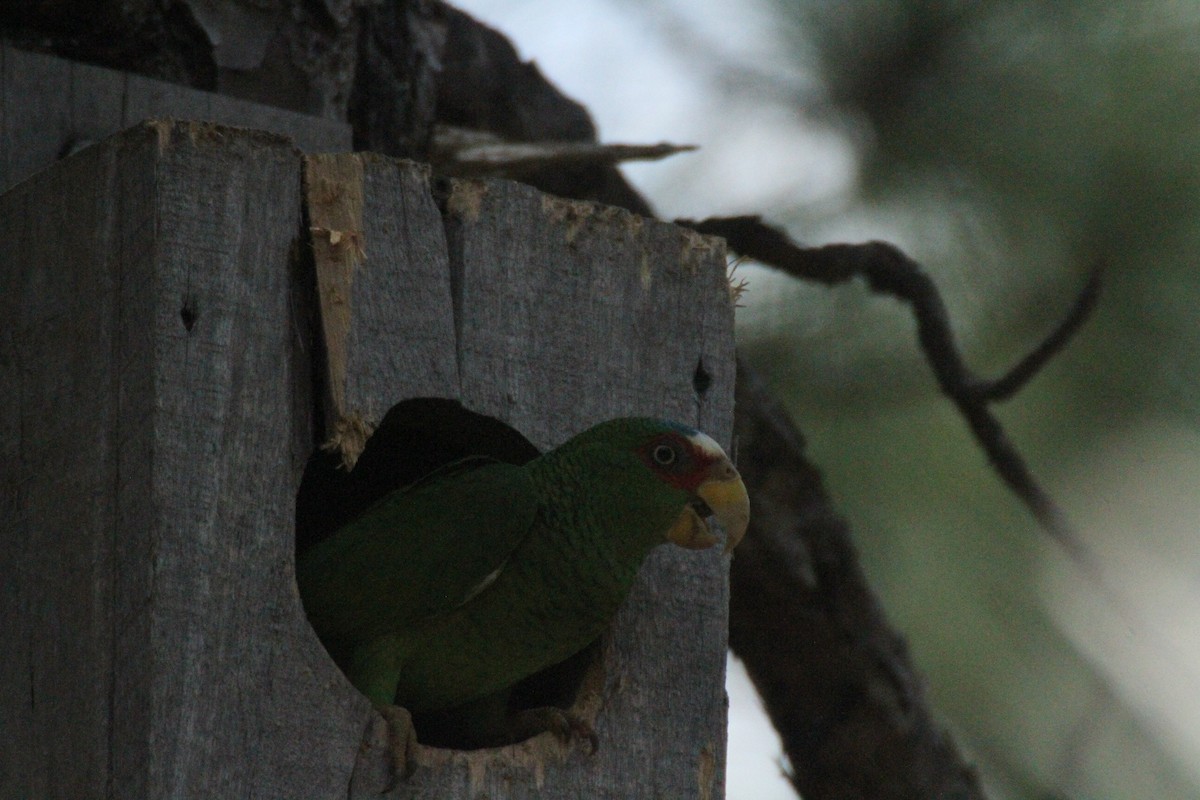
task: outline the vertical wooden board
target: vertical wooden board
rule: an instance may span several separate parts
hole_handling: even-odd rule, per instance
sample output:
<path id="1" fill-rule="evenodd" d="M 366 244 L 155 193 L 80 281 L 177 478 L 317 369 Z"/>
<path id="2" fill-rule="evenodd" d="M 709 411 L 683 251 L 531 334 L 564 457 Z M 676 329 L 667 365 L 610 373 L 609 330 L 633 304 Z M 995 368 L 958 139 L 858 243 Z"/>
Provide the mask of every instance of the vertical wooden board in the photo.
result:
<path id="1" fill-rule="evenodd" d="M 675 419 L 702 427 L 728 445 L 732 415 L 733 375 L 732 307 L 720 242 L 622 211 L 550 197 L 522 185 L 496 181 L 456 181 L 445 201 L 456 305 L 463 402 L 509 422 L 546 448 L 596 422 L 619 415 L 648 415 Z M 514 797 L 720 797 L 723 792 L 725 718 L 724 673 L 728 563 L 718 551 L 688 552 L 664 546 L 650 556 L 606 647 L 604 703 L 596 724 L 602 747 L 593 758 L 575 752 L 560 764 L 541 764 L 515 782 L 510 770 L 483 771 L 464 760 L 456 790 L 505 792 Z"/>
<path id="2" fill-rule="evenodd" d="M 368 154 L 313 155 L 305 159 L 306 197 L 317 269 L 350 273 L 336 277 L 340 292 L 348 290 L 349 315 L 325 316 L 324 326 L 346 324 L 341 336 L 324 331 L 325 347 L 341 348 L 342 355 L 330 354 L 327 361 L 339 363 L 328 379 L 342 382 L 341 411 L 358 414 L 376 424 L 393 404 L 412 397 L 459 397 L 458 367 L 448 256 L 441 215 L 430 191 L 428 168 L 414 163 Z M 351 783 L 350 797 L 375 797 L 388 779 L 387 736 L 380 716 L 369 710 L 366 700 L 345 680 L 326 689 L 362 705 L 370 715 Z M 345 259 L 339 247 L 361 247 L 361 258 Z M 337 231 L 338 245 L 329 246 L 330 234 Z"/>
<path id="3" fill-rule="evenodd" d="M 610 415 L 645 415 L 665 417 L 708 427 L 717 440 L 728 440 L 732 404 L 731 339 L 732 312 L 728 302 L 723 254 L 719 241 L 610 207 L 556 198 L 518 184 L 501 181 L 456 181 L 447 199 L 447 223 L 454 266 L 463 392 L 479 409 L 511 422 L 543 448 L 560 442 L 565 432 L 576 431 Z M 700 363 L 713 380 L 704 393 L 696 392 L 693 379 Z"/>
<path id="4" fill-rule="evenodd" d="M 107 201 L 112 183 L 112 152 L 79 161 L 0 196 L 0 313 L 6 321 L 0 340 L 0 542 L 1 641 L 0 680 L 0 798 L 98 798 L 107 782 L 112 616 L 111 601 L 113 534 L 117 480 L 115 461 L 117 406 L 115 365 L 120 286 L 106 264 L 112 226 Z"/>
<path id="5" fill-rule="evenodd" d="M 318 270 L 326 278 L 338 273 L 336 291 L 349 296 L 323 317 L 331 373 L 327 379 L 337 385 L 338 413 L 354 413 L 376 424 L 392 405 L 406 398 L 422 396 L 458 396 L 458 380 L 447 249 L 439 212 L 430 192 L 428 167 L 369 154 L 316 155 L 306 159 L 306 193 Z"/>
<path id="6" fill-rule="evenodd" d="M 307 388 L 307 333 L 296 324 L 294 258 L 300 234 L 299 155 L 284 141 L 198 125 L 149 125 L 73 157 L 1 197 L 0 308 L 12 322 L 0 340 L 0 456 L 4 507 L 0 578 L 6 605 L 0 629 L 12 658 L 0 659 L 1 797 L 91 797 L 334 796 L 343 794 L 368 716 L 366 705 L 328 691 L 340 678 L 302 617 L 292 575 L 293 495 L 311 437 Z"/>
<path id="7" fill-rule="evenodd" d="M 270 544 L 285 516 L 283 499 L 264 482 L 279 478 L 280 445 L 288 441 L 289 408 L 275 388 L 285 381 L 286 350 L 278 342 L 287 322 L 279 307 L 287 274 L 287 238 L 298 230 L 295 161 L 288 176 L 288 148 L 275 141 L 255 147 L 212 126 L 156 124 L 159 143 L 154 213 L 159 217 L 153 318 L 142 321 L 154 331 L 154 434 L 152 498 L 157 513 L 155 553 L 140 554 L 154 561 L 152 649 L 157 662 L 153 678 L 151 736 L 158 746 L 149 767 L 150 795 L 243 794 L 254 778 L 241 758 L 231 757 L 230 748 L 245 747 L 240 728 L 264 715 L 254 699 L 262 696 L 262 651 L 275 638 L 257 612 L 271 613 L 278 603 Z"/>
<path id="8" fill-rule="evenodd" d="M 366 153 L 357 157 L 363 163 L 363 227 L 366 258 L 354 284 L 354 323 L 350 332 L 349 344 L 352 357 L 347 375 L 347 393 L 352 404 L 366 409 L 373 421 L 378 421 L 391 405 L 405 398 L 420 396 L 458 397 L 459 388 L 448 254 L 440 213 L 430 192 L 428 167 Z"/>
<path id="9" fill-rule="evenodd" d="M 153 504 L 158 516 L 153 552 L 142 555 L 154 561 L 152 656 L 155 660 L 149 736 L 154 745 L 148 776 L 150 797 L 329 797 L 343 795 L 370 710 L 364 699 L 329 690 L 343 681 L 304 620 L 293 577 L 294 503 L 300 464 L 307 453 L 296 452 L 297 426 L 309 430 L 292 393 L 308 354 L 297 358 L 296 348 L 307 346 L 293 306 L 293 285 L 301 238 L 301 156 L 282 138 L 205 125 L 159 123 L 149 127 L 158 138 L 155 209 L 157 221 L 154 333 Z"/>
<path id="10" fill-rule="evenodd" d="M 145 128 L 108 141 L 90 151 L 78 154 L 52 170 L 97 154 L 112 154 L 114 178 L 107 197 L 111 202 L 113 232 L 104 267 L 120 284 L 116 347 L 113 357 L 116 376 L 115 475 L 116 515 L 113 527 L 112 638 L 109 644 L 113 666 L 109 751 L 111 797 L 151 798 L 149 774 L 157 752 L 151 733 L 156 712 L 151 701 L 155 672 L 161 665 L 152 648 L 156 565 L 153 558 L 159 539 L 157 518 L 162 512 L 151 492 L 156 464 L 153 420 L 155 411 L 154 381 L 155 327 L 152 323 L 156 298 L 157 230 L 155 220 L 157 156 L 159 143 L 157 131 Z"/>

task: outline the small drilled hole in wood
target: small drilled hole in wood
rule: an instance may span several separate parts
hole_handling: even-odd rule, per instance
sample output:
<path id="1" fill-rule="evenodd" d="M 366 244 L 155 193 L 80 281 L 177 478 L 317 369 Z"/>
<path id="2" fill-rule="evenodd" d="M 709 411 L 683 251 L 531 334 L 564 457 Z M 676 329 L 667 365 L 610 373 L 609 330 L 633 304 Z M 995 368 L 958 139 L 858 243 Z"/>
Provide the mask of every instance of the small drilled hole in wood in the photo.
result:
<path id="1" fill-rule="evenodd" d="M 199 313 L 196 304 L 194 300 L 186 299 L 183 304 L 180 310 L 180 318 L 187 332 L 191 332 L 198 318 Z"/>
<path id="2" fill-rule="evenodd" d="M 713 380 L 711 375 L 706 369 L 704 365 L 703 358 L 699 358 L 692 379 L 692 384 L 694 389 L 697 394 L 703 396 L 711 386 Z"/>

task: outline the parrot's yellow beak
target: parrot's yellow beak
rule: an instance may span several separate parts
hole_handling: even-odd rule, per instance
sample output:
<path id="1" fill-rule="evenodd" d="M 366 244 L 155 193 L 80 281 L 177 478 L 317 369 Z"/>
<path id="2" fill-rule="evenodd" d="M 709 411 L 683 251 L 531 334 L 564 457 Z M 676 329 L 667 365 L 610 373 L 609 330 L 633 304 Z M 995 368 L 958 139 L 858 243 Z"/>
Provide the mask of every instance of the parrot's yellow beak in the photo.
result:
<path id="1" fill-rule="evenodd" d="M 725 532 L 725 553 L 730 552 L 743 538 L 749 522 L 749 499 L 743 482 L 737 470 L 727 458 L 723 458 L 710 469 L 710 477 L 698 486 L 696 492 L 697 502 L 686 507 L 667 534 L 667 540 L 687 549 L 705 549 L 717 543 L 719 539 L 709 528 L 702 516 L 711 515 Z"/>

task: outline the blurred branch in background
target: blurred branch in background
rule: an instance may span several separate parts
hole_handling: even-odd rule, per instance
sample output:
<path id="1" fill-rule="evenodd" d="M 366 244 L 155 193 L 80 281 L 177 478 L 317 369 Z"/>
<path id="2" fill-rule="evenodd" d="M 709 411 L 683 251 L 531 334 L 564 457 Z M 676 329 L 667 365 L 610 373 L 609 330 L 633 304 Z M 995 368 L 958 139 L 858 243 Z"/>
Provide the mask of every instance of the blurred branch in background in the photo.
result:
<path id="1" fill-rule="evenodd" d="M 1200 330 L 1194 319 L 1200 296 L 1193 255 L 1200 246 L 1200 64 L 1195 57 L 1200 5 L 1151 0 L 1143 3 L 915 0 L 884 4 L 862 0 L 832 3 L 768 2 L 800 39 L 795 48 L 817 73 L 857 152 L 854 188 L 836 203 L 770 209 L 772 217 L 817 242 L 886 235 L 924 265 L 942 288 L 973 363 L 1004 363 L 1056 313 L 1054 298 L 1079 281 L 1079 265 L 1105 263 L 1104 298 L 1064 359 L 1058 359 L 1004 411 L 1004 423 L 1072 521 L 1089 560 L 1085 575 L 1033 540 L 988 487 L 935 400 L 878 369 L 880 362 L 908 360 L 906 349 L 886 338 L 866 345 L 854 328 L 876 332 L 889 321 L 860 293 L 845 291 L 835 314 L 790 287 L 774 319 L 747 333 L 743 353 L 765 374 L 803 425 L 841 510 L 853 521 L 868 573 L 931 676 L 931 695 L 993 779 L 1014 797 L 1195 798 L 1200 790 L 1198 668 L 1197 520 L 1200 516 Z M 789 322 L 822 313 L 834 318 L 820 336 L 782 333 Z M 833 381 L 819 355 L 843 346 Z"/>
<path id="2" fill-rule="evenodd" d="M 651 145 L 605 144 L 591 142 L 555 141 L 532 142 L 510 141 L 490 133 L 441 125 L 435 129 L 430 155 L 431 165 L 438 174 L 453 177 L 505 177 L 518 181 L 521 176 L 548 170 L 561 170 L 590 165 L 611 165 L 631 161 L 655 161 L 680 153 L 695 150 L 696 146 L 661 143 Z"/>
<path id="3" fill-rule="evenodd" d="M 999 476 L 1022 501 L 1046 531 L 1058 541 L 1080 564 L 1089 565 L 1091 558 L 1054 501 L 1033 476 L 1017 449 L 1011 444 L 989 405 L 1012 397 L 1064 347 L 1094 309 L 1100 290 L 1100 269 L 1094 270 L 1069 312 L 1055 330 L 999 379 L 981 380 L 967 366 L 955 341 L 947 310 L 936 285 L 915 261 L 889 242 L 802 247 L 783 232 L 763 223 L 758 217 L 745 216 L 676 221 L 703 233 L 724 237 L 732 250 L 799 279 L 833 285 L 862 277 L 870 289 L 908 303 L 916 320 L 919 342 L 943 392 L 954 402 Z"/>

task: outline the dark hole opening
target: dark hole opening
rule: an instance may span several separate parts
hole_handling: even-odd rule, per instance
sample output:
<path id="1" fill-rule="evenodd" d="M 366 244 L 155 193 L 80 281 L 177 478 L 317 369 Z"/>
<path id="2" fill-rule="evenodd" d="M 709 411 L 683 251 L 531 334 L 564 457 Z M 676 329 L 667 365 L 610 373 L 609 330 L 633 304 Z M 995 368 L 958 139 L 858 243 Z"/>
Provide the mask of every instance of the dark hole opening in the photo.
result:
<path id="1" fill-rule="evenodd" d="M 692 383 L 694 390 L 699 396 L 703 396 L 711 386 L 713 379 L 711 375 L 704 366 L 703 358 L 699 358 L 692 379 Z"/>
<path id="2" fill-rule="evenodd" d="M 195 301 L 189 299 L 185 299 L 180 310 L 180 317 L 186 331 L 191 332 L 198 318 L 198 312 Z"/>
<path id="3" fill-rule="evenodd" d="M 519 465 L 538 457 L 539 451 L 525 437 L 501 421 L 466 409 L 458 401 L 444 398 L 419 398 L 402 401 L 390 410 L 373 433 L 352 470 L 342 469 L 339 455 L 319 450 L 310 458 L 303 475 L 296 502 L 296 558 L 337 531 L 391 491 L 411 485 L 442 466 L 476 455 Z M 588 669 L 599 658 L 599 643 L 595 643 L 574 656 L 520 681 L 507 696 L 507 714 L 548 706 L 569 709 L 576 700 Z M 429 746 L 462 749 L 499 746 L 513 742 L 496 739 L 495 735 L 480 736 L 474 718 L 483 712 L 471 705 L 413 715 L 418 741 Z"/>

